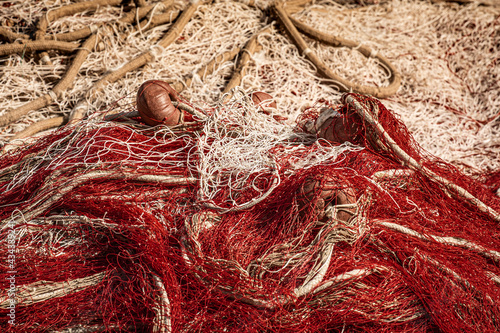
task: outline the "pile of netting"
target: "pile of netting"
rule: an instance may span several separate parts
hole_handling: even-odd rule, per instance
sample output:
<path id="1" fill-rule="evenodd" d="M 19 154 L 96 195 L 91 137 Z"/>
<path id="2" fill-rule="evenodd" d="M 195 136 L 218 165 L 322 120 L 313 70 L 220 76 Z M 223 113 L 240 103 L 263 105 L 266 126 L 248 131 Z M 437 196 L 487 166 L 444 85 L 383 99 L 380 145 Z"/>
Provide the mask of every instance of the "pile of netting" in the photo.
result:
<path id="1" fill-rule="evenodd" d="M 134 111 L 115 114 L 99 114 L 77 124 L 68 125 L 29 144 L 0 156 L 0 212 L 2 245 L 0 279 L 2 293 L 0 315 L 10 321 L 1 320 L 2 331 L 37 332 L 151 331 L 156 332 L 319 332 L 497 332 L 500 328 L 500 199 L 495 195 L 496 187 L 463 175 L 454 167 L 422 151 L 399 119 L 376 99 L 355 94 L 344 94 L 338 105 L 318 105 L 305 111 L 294 126 L 287 125 L 267 107 L 253 104 L 249 96 L 236 90 L 231 100 L 205 109 L 181 100 L 177 103 L 185 118 L 178 126 L 146 126 Z"/>

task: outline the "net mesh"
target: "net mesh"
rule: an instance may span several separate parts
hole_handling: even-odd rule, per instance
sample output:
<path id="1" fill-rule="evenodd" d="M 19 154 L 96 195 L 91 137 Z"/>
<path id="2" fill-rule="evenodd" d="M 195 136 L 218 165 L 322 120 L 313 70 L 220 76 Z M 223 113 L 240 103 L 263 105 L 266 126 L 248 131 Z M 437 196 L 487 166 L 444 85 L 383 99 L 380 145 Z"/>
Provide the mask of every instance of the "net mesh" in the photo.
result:
<path id="1" fill-rule="evenodd" d="M 183 331 L 308 332 L 327 331 L 414 332 L 491 332 L 499 330 L 500 260 L 498 214 L 500 202 L 490 181 L 499 179 L 495 173 L 476 180 L 420 148 L 400 119 L 375 98 L 348 93 L 335 103 L 319 104 L 306 110 L 293 126 L 255 106 L 245 92 L 236 88 L 227 104 L 220 102 L 210 107 L 191 104 L 197 115 L 185 114 L 185 124 L 174 128 L 145 126 L 138 117 L 123 117 L 109 122 L 106 114 L 98 114 L 75 125 L 70 125 L 0 156 L 0 216 L 3 240 L 15 235 L 16 327 L 1 322 L 3 330 L 32 331 L 136 331 L 173 332 Z M 11 288 L 10 262 L 1 261 L 0 284 L 3 291 Z M 0 302 L 0 315 L 9 315 L 9 298 L 5 294 Z M 332 130 L 347 141 L 327 140 Z M 1 258 L 8 258 L 9 247 L 1 247 Z"/>
<path id="2" fill-rule="evenodd" d="M 481 1 L 460 4 L 417 0 L 400 0 L 382 1 L 376 6 L 359 6 L 370 1 L 341 0 L 318 0 L 292 16 L 320 31 L 357 42 L 388 58 L 402 75 L 403 83 L 397 94 L 383 103 L 400 115 L 417 141 L 427 150 L 471 173 L 496 171 L 499 167 L 498 122 L 496 118 L 500 107 L 498 54 L 500 44 L 498 7 L 480 5 Z M 236 47 L 243 47 L 252 35 L 270 23 L 270 18 L 263 9 L 271 4 L 271 0 L 243 1 L 216 1 L 201 6 L 176 41 L 166 49 L 152 47 L 171 26 L 170 22 L 147 31 L 131 33 L 132 26 L 118 23 L 129 10 L 127 6 L 102 6 L 95 11 L 68 16 L 50 22 L 46 35 L 72 32 L 94 24 L 107 23 L 115 33 L 102 33 L 104 48 L 89 54 L 73 84 L 57 101 L 25 116 L 17 122 L 0 128 L 0 145 L 6 145 L 15 134 L 37 121 L 61 115 L 67 116 L 80 101 L 90 104 L 90 112 L 104 108 L 118 100 L 121 107 L 132 107 L 133 99 L 140 84 L 149 79 L 184 81 L 215 57 Z M 278 25 L 259 37 L 260 50 L 253 54 L 241 85 L 247 90 L 258 90 L 271 93 L 292 123 L 302 110 L 310 106 L 321 97 L 334 102 L 341 94 L 320 77 Z M 50 51 L 51 66 L 40 63 L 38 58 L 27 53 L 4 56 L 0 60 L 0 116 L 49 92 L 65 73 L 72 60 L 72 54 Z M 386 86 L 389 78 L 374 58 L 365 58 L 358 52 L 344 48 L 335 48 L 307 39 L 308 45 L 334 72 L 351 81 L 372 86 Z M 3 3 L 0 18 L 2 26 L 15 33 L 34 34 L 38 20 L 48 12 L 78 1 L 64 0 L 43 0 L 30 2 L 28 6 L 24 0 L 11 0 Z M 220 93 L 234 71 L 237 61 L 226 61 L 210 75 L 202 78 L 195 75 L 192 84 L 183 91 L 187 98 L 199 104 L 214 105 L 220 98 Z M 102 92 L 89 99 L 88 91 L 104 74 L 121 67 L 138 55 L 153 48 L 155 58 L 140 70 L 129 73 L 117 83 L 103 86 Z M 175 0 L 174 9 L 184 10 L 188 0 Z M 253 2 L 258 8 L 247 6 Z"/>

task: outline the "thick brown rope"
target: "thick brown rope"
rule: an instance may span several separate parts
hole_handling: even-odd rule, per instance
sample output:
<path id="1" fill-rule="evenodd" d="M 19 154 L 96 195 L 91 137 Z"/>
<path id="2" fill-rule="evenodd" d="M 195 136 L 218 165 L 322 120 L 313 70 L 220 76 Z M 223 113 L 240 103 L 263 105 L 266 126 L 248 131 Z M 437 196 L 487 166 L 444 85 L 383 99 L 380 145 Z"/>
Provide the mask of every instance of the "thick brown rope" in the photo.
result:
<path id="1" fill-rule="evenodd" d="M 126 14 L 118 20 L 119 23 L 126 24 L 132 24 L 137 19 L 141 20 L 148 15 L 155 6 L 162 5 L 165 9 L 170 7 L 174 1 L 172 0 L 168 0 L 148 5 L 144 7 L 135 8 Z M 47 39 L 52 39 L 62 41 L 73 41 L 85 38 L 92 34 L 94 30 L 102 27 L 106 25 L 106 23 L 100 23 L 93 27 L 89 26 L 81 29 L 66 33 L 62 33 L 54 35 L 50 35 L 45 38 Z M 158 17 L 155 16 L 151 19 L 154 21 Z"/>
<path id="2" fill-rule="evenodd" d="M 43 41 L 47 38 L 45 35 L 50 22 L 65 16 L 74 15 L 74 14 L 89 10 L 96 10 L 99 6 L 113 5 L 117 5 L 121 3 L 121 0 L 96 0 L 92 1 L 89 1 L 72 4 L 60 7 L 54 10 L 51 10 L 41 17 L 37 25 L 37 30 L 35 34 L 35 40 L 39 41 Z M 52 63 L 47 52 L 42 52 L 40 56 L 43 63 L 47 65 L 52 65 Z"/>
<path id="3" fill-rule="evenodd" d="M 24 138 L 29 137 L 35 134 L 43 131 L 62 126 L 66 122 L 64 116 L 54 117 L 56 118 L 45 119 L 37 122 L 31 125 L 25 129 L 21 131 L 16 133 L 10 140 L 11 141 Z"/>
<path id="4" fill-rule="evenodd" d="M 28 40 L 29 38 L 30 37 L 26 34 L 19 33 L 15 33 L 11 31 L 7 28 L 3 27 L 0 26 L 0 36 L 2 36 L 10 42 L 12 43 L 13 42 L 17 40 Z"/>
<path id="5" fill-rule="evenodd" d="M 386 98 L 396 93 L 401 83 L 401 76 L 392 64 L 384 57 L 378 54 L 374 55 L 370 49 L 357 43 L 333 36 L 325 34 L 308 26 L 297 20 L 290 17 L 285 9 L 281 1 L 276 1 L 273 7 L 274 11 L 290 37 L 297 46 L 302 54 L 308 58 L 316 67 L 318 72 L 323 76 L 333 81 L 333 83 L 341 91 L 347 92 L 351 91 L 374 96 L 378 98 Z M 297 29 L 314 38 L 321 42 L 334 46 L 343 46 L 359 50 L 364 56 L 377 58 L 391 74 L 390 85 L 386 87 L 377 87 L 361 85 L 347 80 L 334 73 L 308 46 Z"/>
<path id="6" fill-rule="evenodd" d="M 249 61 L 254 53 L 256 52 L 259 46 L 258 41 L 259 36 L 266 33 L 270 32 L 271 30 L 270 26 L 267 26 L 255 34 L 253 36 L 248 42 L 245 46 L 243 50 L 240 58 L 239 63 L 231 79 L 224 89 L 223 94 L 229 93 L 232 89 L 240 84 L 242 79 L 245 75 L 248 65 Z"/>
<path id="7" fill-rule="evenodd" d="M 71 15 L 88 10 L 96 10 L 99 6 L 112 5 L 119 5 L 122 0 L 96 0 L 94 1 L 82 2 L 60 7 L 60 8 L 50 11 L 41 17 L 38 23 L 34 41 L 28 41 L 29 36 L 25 34 L 17 34 L 12 32 L 4 27 L 0 27 L 0 36 L 3 36 L 9 40 L 11 44 L 0 45 L 0 56 L 8 55 L 17 53 L 21 54 L 25 52 L 56 50 L 70 52 L 74 51 L 80 44 L 68 43 L 66 42 L 87 37 L 92 33 L 76 35 L 81 38 L 59 39 L 47 41 L 45 39 L 53 39 L 45 36 L 49 23 L 54 20 L 62 17 Z M 48 55 L 44 51 L 41 55 L 42 59 L 47 60 Z M 13 42 L 17 40 L 24 40 L 23 44 Z"/>
<path id="8" fill-rule="evenodd" d="M 57 98 L 59 98 L 64 91 L 67 90 L 74 80 L 81 66 L 97 42 L 97 35 L 93 35 L 87 39 L 77 53 L 71 65 L 65 75 L 51 91 L 51 92 L 40 97 L 33 101 L 23 105 L 22 106 L 8 112 L 0 117 L 0 126 L 5 126 L 27 114 L 29 112 L 46 106 L 53 102 Z"/>
<path id="9" fill-rule="evenodd" d="M 81 66 L 88 55 L 84 53 L 92 48 L 99 42 L 99 38 L 95 35 L 83 45 L 81 50 L 74 59 L 73 64 L 60 82 L 53 88 L 52 93 L 47 94 L 35 100 L 9 112 L 0 118 L 0 126 L 4 126 L 12 122 L 17 120 L 29 112 L 39 109 L 48 105 L 54 101 L 54 96 L 58 97 L 63 91 L 67 90 L 74 80 Z M 19 133 L 20 137 L 16 135 L 12 140 L 36 134 L 37 132 L 52 128 L 57 127 L 57 123 L 65 124 L 65 121 L 58 120 L 44 121 L 32 125 Z M 167 15 L 158 15 L 162 18 L 155 20 L 156 16 L 151 19 L 152 23 L 145 28 L 150 29 L 156 26 L 164 23 L 164 21 L 174 18 L 178 15 L 178 11 L 174 13 L 167 13 Z M 138 12 L 139 17 L 145 17 L 148 13 L 156 4 L 142 8 Z M 127 21 L 133 22 L 137 16 L 127 14 L 122 22 L 127 24 Z M 171 0 L 161 2 L 164 6 L 168 7 L 174 2 Z M 43 41 L 43 43 L 53 42 L 60 43 L 55 41 Z"/>
<path id="10" fill-rule="evenodd" d="M 55 50 L 67 52 L 72 52 L 76 50 L 80 45 L 79 43 L 65 42 L 61 41 L 49 40 L 40 40 L 38 41 L 26 41 L 23 43 L 15 43 L 0 45 L 0 56 L 3 56 L 13 54 L 20 54 L 43 50 Z"/>
<path id="11" fill-rule="evenodd" d="M 109 73 L 95 83 L 89 91 L 88 94 L 90 98 L 103 89 L 104 85 L 115 82 L 131 71 L 138 69 L 154 59 L 154 55 L 152 50 L 143 53 L 130 61 L 115 71 Z M 200 1 L 198 2 L 191 2 L 164 36 L 157 44 L 160 47 L 165 48 L 176 40 L 184 28 L 200 5 L 208 1 Z M 82 103 L 78 103 L 75 107 L 70 115 L 69 121 L 72 122 L 82 120 L 88 108 L 82 105 Z"/>
<path id="12" fill-rule="evenodd" d="M 54 10 L 49 11 L 45 15 L 41 17 L 38 24 L 38 28 L 36 34 L 37 39 L 44 37 L 49 24 L 52 21 L 63 17 L 73 15 L 85 11 L 95 10 L 100 7 L 109 5 L 114 6 L 119 5 L 123 0 L 95 0 L 93 1 L 88 1 L 76 3 L 60 7 Z"/>

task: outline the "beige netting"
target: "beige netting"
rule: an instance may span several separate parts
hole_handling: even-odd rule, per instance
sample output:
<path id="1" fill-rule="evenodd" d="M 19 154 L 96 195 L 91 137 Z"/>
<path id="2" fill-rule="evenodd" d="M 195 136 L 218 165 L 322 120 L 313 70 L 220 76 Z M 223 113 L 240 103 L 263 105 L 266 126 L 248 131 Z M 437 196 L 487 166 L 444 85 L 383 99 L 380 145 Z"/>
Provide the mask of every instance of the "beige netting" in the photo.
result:
<path id="1" fill-rule="evenodd" d="M 354 2 L 317 1 L 292 16 L 321 31 L 357 42 L 388 58 L 401 73 L 402 85 L 397 94 L 384 100 L 385 104 L 400 115 L 415 137 L 427 150 L 470 171 L 498 169 L 499 140 L 497 115 L 500 111 L 498 51 L 499 39 L 499 6 L 483 6 L 480 2 L 462 3 L 392 0 L 375 5 L 361 5 Z M 124 109 L 133 109 L 135 93 L 140 84 L 149 79 L 184 82 L 215 57 L 235 48 L 243 48 L 253 34 L 272 23 L 274 18 L 265 9 L 271 1 L 218 1 L 200 6 L 174 43 L 165 48 L 153 46 L 170 27 L 169 23 L 148 29 L 155 15 L 170 13 L 174 19 L 189 3 L 185 1 L 175 1 L 170 7 L 157 5 L 143 28 L 132 32 L 132 25 L 116 22 L 127 10 L 114 6 L 101 6 L 95 11 L 88 11 L 50 21 L 47 30 L 47 37 L 88 27 L 94 29 L 106 22 L 110 30 L 98 29 L 101 42 L 96 51 L 89 54 L 71 85 L 50 105 L 31 112 L 20 120 L 0 128 L 0 140 L 4 145 L 17 133 L 36 121 L 63 115 L 67 116 L 79 102 L 86 101 L 91 105 L 86 110 L 91 112 L 108 108 L 117 101 Z M 292 122 L 302 110 L 322 99 L 336 104 L 340 95 L 333 84 L 320 77 L 279 25 L 274 24 L 258 37 L 259 49 L 252 55 L 241 84 L 246 91 L 260 90 L 273 94 L 280 110 Z M 45 64 L 40 57 L 27 52 L 0 57 L 0 115 L 50 92 L 67 70 L 73 56 L 67 52 L 49 51 L 50 64 Z M 309 47 L 337 74 L 356 83 L 372 86 L 387 86 L 389 77 L 374 58 L 366 58 L 353 49 L 329 47 L 306 38 Z M 48 1 L 27 2 L 19 0 L 4 2 L 0 17 L 4 31 L 28 35 L 35 32 L 36 22 L 48 12 L 73 1 Z M 236 59 L 222 64 L 204 79 L 195 74 L 190 85 L 182 94 L 194 102 L 210 105 L 219 99 L 235 68 Z M 131 71 L 114 83 L 106 84 L 96 94 L 89 94 L 92 85 L 106 73 L 116 70 L 141 53 L 152 51 L 152 60 L 140 69 Z"/>

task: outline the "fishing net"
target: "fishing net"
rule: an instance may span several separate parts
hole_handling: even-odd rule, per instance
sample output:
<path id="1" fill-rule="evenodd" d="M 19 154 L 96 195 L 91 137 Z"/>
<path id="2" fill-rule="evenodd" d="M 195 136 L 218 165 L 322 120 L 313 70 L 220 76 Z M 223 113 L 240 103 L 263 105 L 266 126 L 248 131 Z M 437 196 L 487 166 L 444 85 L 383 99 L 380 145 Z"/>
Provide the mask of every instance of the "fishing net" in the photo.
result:
<path id="1" fill-rule="evenodd" d="M 14 275 L 16 288 L 15 327 L 2 320 L 2 330 L 40 332 L 139 331 L 167 332 L 216 331 L 239 332 L 347 332 L 493 332 L 499 330 L 500 260 L 500 201 L 493 186 L 467 175 L 421 148 L 398 117 L 375 98 L 351 93 L 345 94 L 335 103 L 317 105 L 304 111 L 292 126 L 266 106 L 254 104 L 246 91 L 234 89 L 230 100 L 207 107 L 191 103 L 179 96 L 177 104 L 185 116 L 178 126 L 146 126 L 136 112 L 100 112 L 78 123 L 69 125 L 0 156 L 0 213 L 2 240 L 15 235 L 15 261 L 1 261 L 1 290 L 9 290 Z M 0 316 L 9 317 L 10 298 L 3 294 L 0 305 Z M 1 247 L 1 258 L 8 258 L 10 247 Z"/>
<path id="2" fill-rule="evenodd" d="M 449 2 L 409 0 L 234 1 L 52 0 L 1 2 L 0 19 L 0 240 L 0 300 L 1 332 L 495 332 L 499 331 L 499 212 L 500 178 L 498 150 L 500 16 L 494 0 Z M 181 114 L 178 125 L 148 127 L 139 104 L 132 101 L 140 84 L 150 79 L 167 80 L 180 95 L 170 109 Z M 396 88 L 380 100 L 359 94 L 342 94 L 336 76 L 349 81 L 351 87 Z M 258 103 L 251 91 L 272 92 L 273 101 Z M 314 54 L 332 72 L 326 77 L 318 74 Z M 292 34 L 288 22 L 297 27 L 304 25 L 317 32 Z M 59 129 L 29 137 L 35 133 L 54 127 Z M 339 44 L 324 42 L 326 34 Z"/>
<path id="3" fill-rule="evenodd" d="M 222 54 L 243 47 L 254 34 L 269 25 L 271 29 L 258 37 L 259 49 L 252 54 L 241 83 L 243 89 L 264 91 L 272 94 L 291 124 L 301 111 L 323 98 L 334 103 L 342 94 L 320 76 L 279 25 L 271 24 L 273 17 L 264 9 L 272 4 L 272 0 L 212 1 L 199 1 L 199 7 L 176 40 L 166 48 L 155 44 L 171 29 L 177 18 L 190 3 L 186 0 L 165 1 L 147 0 L 148 11 L 144 17 L 135 15 L 133 3 L 145 2 L 101 0 L 98 7 L 49 19 L 45 39 L 61 41 L 84 28 L 90 28 L 101 40 L 83 62 L 74 80 L 53 102 L 28 113 L 17 121 L 0 128 L 0 146 L 19 143 L 16 135 L 39 121 L 68 116 L 81 101 L 88 103 L 89 114 L 117 102 L 124 107 L 131 107 L 137 87 L 144 81 L 152 79 L 180 81 L 184 96 L 195 103 L 212 105 L 220 99 L 221 93 L 245 52 L 241 52 L 234 59 L 218 58 Z M 481 5 L 481 1 L 444 2 L 421 0 L 401 0 L 379 1 L 378 5 L 360 6 L 378 1 L 337 0 L 315 0 L 291 16 L 322 32 L 341 37 L 371 48 L 374 53 L 386 56 L 401 74 L 402 84 L 397 94 L 382 101 L 399 115 L 415 138 L 426 150 L 458 166 L 469 173 L 497 170 L 500 166 L 498 138 L 498 111 L 500 107 L 498 55 L 500 51 L 499 7 Z M 65 76 L 77 52 L 47 50 L 51 64 L 41 61 L 40 52 L 30 52 L 22 48 L 17 52 L 0 57 L 0 117 L 45 95 Z M 23 0 L 10 0 L 1 2 L 0 21 L 0 46 L 11 44 L 23 45 L 24 41 L 33 39 L 38 29 L 37 22 L 62 8 L 81 3 L 75 0 L 40 0 L 27 3 Z M 376 58 L 367 58 L 358 51 L 344 47 L 333 47 L 304 36 L 310 48 L 337 74 L 355 83 L 380 87 L 388 84 L 388 77 Z M 100 85 L 100 93 L 89 96 L 97 82 L 109 73 L 118 71 L 139 55 L 151 50 L 153 58 L 138 70 L 129 71 L 116 82 Z M 214 59 L 220 59 L 209 71 L 198 71 Z M 169 16 L 161 25 L 154 26 L 155 18 Z M 70 41 L 81 47 L 86 39 L 80 37 Z"/>

